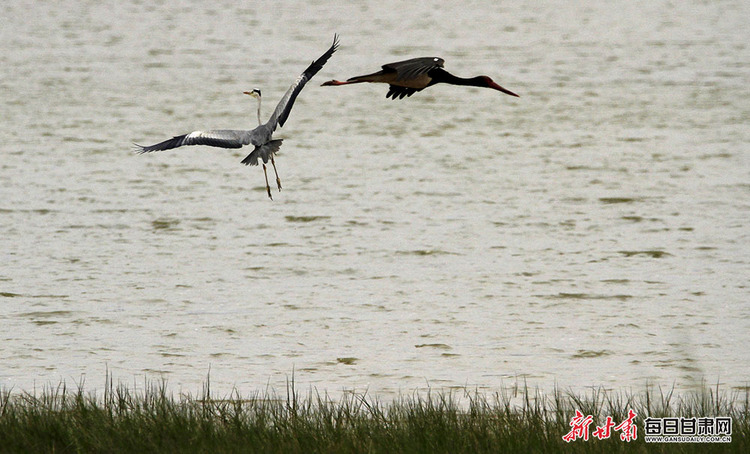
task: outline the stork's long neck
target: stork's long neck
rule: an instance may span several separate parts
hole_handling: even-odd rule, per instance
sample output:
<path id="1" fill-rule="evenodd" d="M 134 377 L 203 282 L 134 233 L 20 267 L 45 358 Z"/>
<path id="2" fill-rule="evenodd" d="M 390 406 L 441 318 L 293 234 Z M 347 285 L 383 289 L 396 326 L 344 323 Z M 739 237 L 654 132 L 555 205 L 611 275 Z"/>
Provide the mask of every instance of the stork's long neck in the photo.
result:
<path id="1" fill-rule="evenodd" d="M 486 83 L 483 81 L 481 76 L 466 78 L 456 76 L 448 72 L 443 70 L 439 74 L 435 83 L 445 83 L 455 85 L 469 86 L 486 87 Z"/>

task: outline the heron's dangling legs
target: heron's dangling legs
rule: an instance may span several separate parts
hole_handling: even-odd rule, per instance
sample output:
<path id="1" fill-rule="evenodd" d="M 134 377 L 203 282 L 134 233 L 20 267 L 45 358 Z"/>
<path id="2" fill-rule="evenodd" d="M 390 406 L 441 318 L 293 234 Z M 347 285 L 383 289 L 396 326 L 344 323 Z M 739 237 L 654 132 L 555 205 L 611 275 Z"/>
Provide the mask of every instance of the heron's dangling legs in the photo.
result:
<path id="1" fill-rule="evenodd" d="M 272 154 L 271 156 L 271 162 L 273 166 L 275 174 L 276 174 L 276 181 L 278 188 L 279 192 L 280 190 L 281 192 L 282 188 L 279 176 L 276 168 L 275 163 L 273 156 Z"/>
<path id="2" fill-rule="evenodd" d="M 267 171 L 267 169 L 265 163 L 262 163 L 263 167 L 266 185 L 267 193 L 270 199 L 273 200 L 270 189 L 270 186 L 268 182 Z"/>

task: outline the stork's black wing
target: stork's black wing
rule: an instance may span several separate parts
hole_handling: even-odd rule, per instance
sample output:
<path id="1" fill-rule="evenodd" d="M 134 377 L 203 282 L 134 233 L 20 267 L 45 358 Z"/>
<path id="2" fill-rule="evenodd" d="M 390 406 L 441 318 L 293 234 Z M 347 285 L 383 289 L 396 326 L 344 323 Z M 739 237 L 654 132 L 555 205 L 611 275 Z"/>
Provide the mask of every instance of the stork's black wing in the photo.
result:
<path id="1" fill-rule="evenodd" d="M 382 66 L 383 71 L 396 72 L 397 74 L 397 81 L 413 79 L 434 69 L 443 67 L 444 63 L 444 59 L 437 57 L 422 57 L 420 58 L 415 58 L 403 61 L 386 64 Z"/>
<path id="2" fill-rule="evenodd" d="M 387 94 L 386 93 L 386 98 L 391 98 L 395 100 L 410 96 L 418 91 L 420 91 L 423 89 L 404 87 L 393 85 L 389 85 L 389 90 Z"/>

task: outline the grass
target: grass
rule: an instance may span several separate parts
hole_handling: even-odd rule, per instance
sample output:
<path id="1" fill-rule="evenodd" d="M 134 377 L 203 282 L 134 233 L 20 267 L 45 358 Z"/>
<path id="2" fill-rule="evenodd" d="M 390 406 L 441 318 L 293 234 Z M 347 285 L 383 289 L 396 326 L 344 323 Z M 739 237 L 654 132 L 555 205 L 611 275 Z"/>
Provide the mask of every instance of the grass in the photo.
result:
<path id="1" fill-rule="evenodd" d="M 487 395 L 471 391 L 419 392 L 385 403 L 364 394 L 345 394 L 336 400 L 313 391 L 302 397 L 291 380 L 283 396 L 268 392 L 244 398 L 235 392 L 227 398 L 211 397 L 209 382 L 205 383 L 201 397 L 173 396 L 164 381 L 147 383 L 143 391 L 133 391 L 107 377 L 103 396 L 85 392 L 83 384 L 71 389 L 63 383 L 37 393 L 0 391 L 0 452 L 17 453 L 52 452 L 56 453 L 205 452 L 218 453 L 251 452 L 274 453 L 413 453 L 632 452 L 750 452 L 750 390 L 729 392 L 707 387 L 683 396 L 648 387 L 640 394 L 595 390 L 584 396 L 556 390 L 549 396 L 526 388 Z M 733 420 L 732 444 L 646 444 L 643 439 L 643 418 L 647 415 L 654 417 L 730 416 Z M 609 415 L 619 424 L 632 408 L 637 414 L 638 440 L 622 442 L 617 431 L 610 439 L 564 442 L 561 437 L 570 430 L 569 423 L 576 410 L 594 417 L 591 431 Z"/>

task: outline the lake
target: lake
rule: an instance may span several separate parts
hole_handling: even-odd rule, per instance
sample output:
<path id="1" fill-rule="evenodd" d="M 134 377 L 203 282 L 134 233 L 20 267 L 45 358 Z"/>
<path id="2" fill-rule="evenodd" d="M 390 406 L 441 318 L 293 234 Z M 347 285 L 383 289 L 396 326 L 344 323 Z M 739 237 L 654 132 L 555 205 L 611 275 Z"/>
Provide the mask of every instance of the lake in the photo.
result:
<path id="1" fill-rule="evenodd" d="M 12 2 L 3 6 L 0 129 L 0 321 L 2 325 L 0 388 L 22 391 L 65 382 L 103 388 L 105 374 L 130 385 L 163 378 L 177 392 L 198 393 L 208 377 L 216 393 L 282 390 L 292 374 L 299 390 L 364 392 L 387 397 L 426 388 L 495 391 L 522 384 L 540 388 L 641 390 L 648 384 L 689 391 L 704 381 L 734 390 L 748 387 L 750 315 L 750 45 L 749 2 L 588 1 L 543 3 L 475 1 L 449 2 L 194 2 L 167 0 L 159 2 Z M 241 92 L 259 87 L 264 94 L 263 122 L 300 72 L 329 47 L 335 33 L 342 46 L 301 93 L 285 127 L 275 133 L 285 140 L 276 162 L 284 189 L 268 199 L 261 169 L 239 164 L 249 150 L 190 147 L 144 155 L 132 153 L 132 143 L 151 144 L 198 129 L 253 129 L 256 101 Z M 388 100 L 384 83 L 321 88 L 323 81 L 376 72 L 382 64 L 420 56 L 442 56 L 446 70 L 463 77 L 486 74 L 521 98 L 486 89 L 437 85 L 404 100 Z"/>

